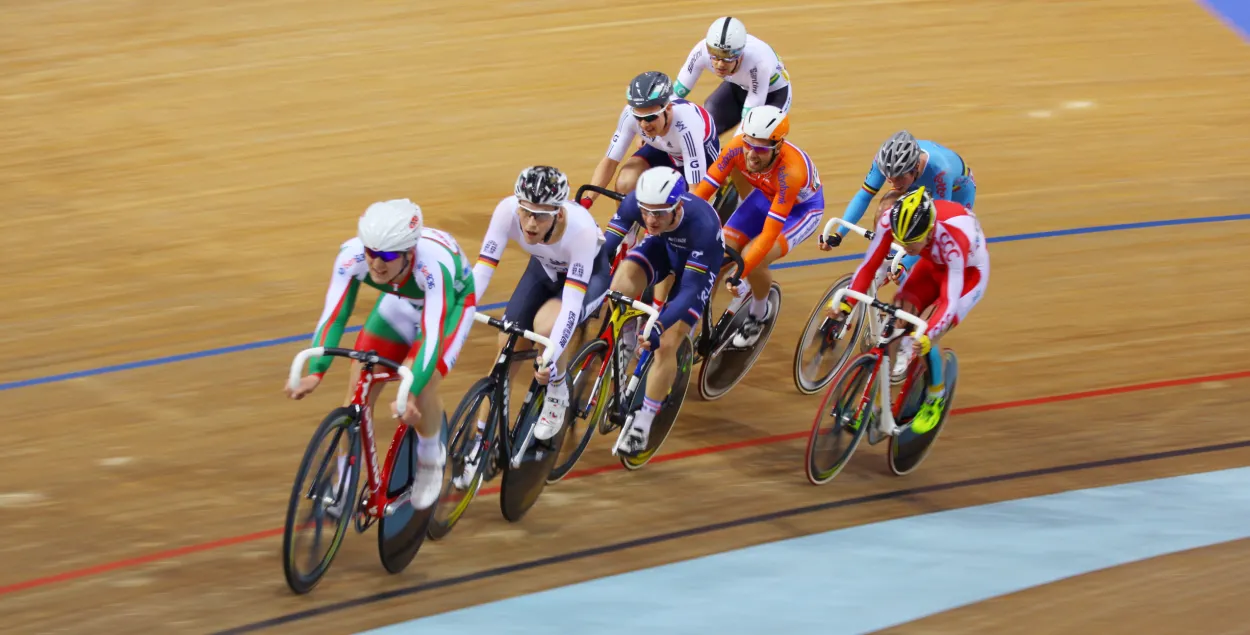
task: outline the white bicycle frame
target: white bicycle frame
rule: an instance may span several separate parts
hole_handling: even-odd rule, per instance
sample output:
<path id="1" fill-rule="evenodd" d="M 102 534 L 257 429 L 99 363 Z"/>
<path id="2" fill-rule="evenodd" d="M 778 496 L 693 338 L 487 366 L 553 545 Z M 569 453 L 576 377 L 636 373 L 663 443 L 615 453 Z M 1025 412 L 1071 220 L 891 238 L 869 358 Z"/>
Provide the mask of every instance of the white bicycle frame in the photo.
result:
<path id="1" fill-rule="evenodd" d="M 647 341 L 652 330 L 658 320 L 659 311 L 649 304 L 635 299 L 631 301 L 631 306 L 636 310 L 646 313 L 649 317 L 639 335 L 639 342 Z M 630 377 L 624 395 L 631 399 L 639 388 L 640 374 L 634 373 Z M 617 456 L 626 432 L 631 428 L 633 419 L 632 415 L 627 424 L 623 426 L 613 447 L 611 454 Z"/>
<path id="2" fill-rule="evenodd" d="M 876 296 L 880 287 L 885 281 L 890 271 L 896 270 L 899 266 L 902 258 L 906 255 L 903 246 L 896 242 L 891 242 L 891 248 L 892 256 L 887 267 L 880 269 L 874 277 L 869 290 L 870 295 Z M 839 225 L 862 236 L 871 242 L 875 236 L 875 232 L 863 228 L 840 217 L 833 217 L 825 225 L 819 239 L 823 245 L 827 237 L 832 235 L 835 227 Z M 879 315 L 868 314 L 865 308 L 865 316 L 869 317 L 874 322 L 883 318 Z M 851 323 L 849 318 L 838 338 L 845 334 L 846 324 Z M 836 307 L 839 303 L 835 300 L 830 303 L 830 308 Z M 859 311 L 858 305 L 854 311 Z"/>
<path id="3" fill-rule="evenodd" d="M 882 411 L 879 420 L 879 431 L 886 436 L 894 436 L 901 430 L 895 423 L 890 405 L 890 371 L 893 361 L 887 350 L 883 363 L 886 369 L 878 372 L 878 405 Z M 888 306 L 871 296 L 848 289 L 839 289 L 834 296 L 835 305 L 847 296 L 858 300 L 860 305 L 865 305 L 865 310 L 876 309 L 879 314 L 890 315 L 876 305 Z M 893 309 L 893 317 L 907 322 L 917 327 L 919 334 L 927 331 L 927 322 L 919 317 L 900 309 Z M 884 329 L 888 319 L 884 318 L 879 320 L 872 320 L 872 335 L 875 341 L 880 342 L 884 335 Z"/>

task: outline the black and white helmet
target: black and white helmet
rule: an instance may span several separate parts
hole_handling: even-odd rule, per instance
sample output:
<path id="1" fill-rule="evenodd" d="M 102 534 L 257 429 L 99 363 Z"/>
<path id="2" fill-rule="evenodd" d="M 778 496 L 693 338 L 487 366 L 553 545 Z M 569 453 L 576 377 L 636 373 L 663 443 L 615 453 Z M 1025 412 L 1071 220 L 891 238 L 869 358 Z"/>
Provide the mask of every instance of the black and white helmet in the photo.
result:
<path id="1" fill-rule="evenodd" d="M 921 150 L 915 137 L 909 131 L 904 130 L 895 134 L 882 144 L 875 160 L 878 170 L 887 178 L 897 178 L 915 169 L 919 163 Z"/>
<path id="2" fill-rule="evenodd" d="M 672 81 L 666 74 L 656 71 L 649 71 L 639 75 L 632 80 L 627 90 L 627 103 L 631 108 L 636 109 L 667 105 L 671 100 L 673 92 Z"/>
<path id="3" fill-rule="evenodd" d="M 524 168 L 519 175 L 514 188 L 514 193 L 519 200 L 539 205 L 560 206 L 567 200 L 569 193 L 569 185 L 565 174 L 553 167 L 540 165 Z"/>

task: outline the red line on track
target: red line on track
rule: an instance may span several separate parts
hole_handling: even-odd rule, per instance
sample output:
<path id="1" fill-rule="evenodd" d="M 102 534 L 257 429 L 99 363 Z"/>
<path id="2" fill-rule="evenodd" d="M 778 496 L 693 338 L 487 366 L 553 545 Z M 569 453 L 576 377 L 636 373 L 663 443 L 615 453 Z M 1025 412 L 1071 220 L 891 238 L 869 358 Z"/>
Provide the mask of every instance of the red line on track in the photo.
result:
<path id="1" fill-rule="evenodd" d="M 284 532 L 282 527 L 172 549 L 68 571 L 0 587 L 0 596 L 49 585 L 103 574 L 150 563 L 279 536 Z M 1250 370 L 1220 374 L 1167 380 L 981 405 L 954 409 L 952 414 L 970 414 L 1025 407 L 1205 383 L 1250 378 Z M 655 457 L 651 462 L 660 463 L 804 438 L 810 433 L 805 431 L 768 436 L 670 453 Z M 618 462 L 609 465 L 573 471 L 566 476 L 565 480 L 624 470 Z M 479 494 L 493 494 L 499 491 L 498 485 L 480 490 Z"/>

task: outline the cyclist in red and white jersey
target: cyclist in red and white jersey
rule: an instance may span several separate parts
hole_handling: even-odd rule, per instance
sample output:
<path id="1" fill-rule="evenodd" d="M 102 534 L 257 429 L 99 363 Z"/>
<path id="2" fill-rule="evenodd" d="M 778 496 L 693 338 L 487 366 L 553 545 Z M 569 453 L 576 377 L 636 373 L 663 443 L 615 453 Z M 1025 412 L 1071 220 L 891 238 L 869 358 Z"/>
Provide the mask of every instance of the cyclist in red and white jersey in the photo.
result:
<path id="1" fill-rule="evenodd" d="M 927 354 L 930 377 L 930 388 L 924 405 L 913 421 L 911 430 L 919 435 L 928 432 L 937 424 L 944 406 L 944 389 L 943 366 L 937 339 L 963 321 L 984 294 L 989 280 L 990 262 L 984 234 L 974 213 L 959 203 L 933 199 L 927 188 L 921 186 L 900 197 L 886 214 L 879 219 L 874 237 L 864 259 L 856 271 L 850 288 L 861 293 L 867 292 L 872 279 L 889 254 L 891 239 L 902 244 L 908 255 L 919 256 L 919 260 L 896 295 L 895 303 L 912 314 L 919 314 L 930 306 L 934 307 L 926 332 L 914 337 L 910 335 L 902 339 L 892 374 L 894 381 L 901 381 L 915 353 Z M 844 321 L 856 302 L 848 297 L 839 307 L 831 308 L 832 318 Z"/>

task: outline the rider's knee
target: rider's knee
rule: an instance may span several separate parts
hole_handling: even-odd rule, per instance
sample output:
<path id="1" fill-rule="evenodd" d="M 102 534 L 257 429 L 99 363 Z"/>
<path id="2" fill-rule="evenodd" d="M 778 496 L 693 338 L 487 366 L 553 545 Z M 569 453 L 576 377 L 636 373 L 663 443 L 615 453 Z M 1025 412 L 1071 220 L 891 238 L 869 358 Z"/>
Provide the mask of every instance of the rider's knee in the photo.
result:
<path id="1" fill-rule="evenodd" d="M 691 326 L 683 321 L 679 321 L 664 331 L 660 339 L 662 348 L 672 351 L 675 351 L 683 339 L 687 338 L 691 330 Z"/>

